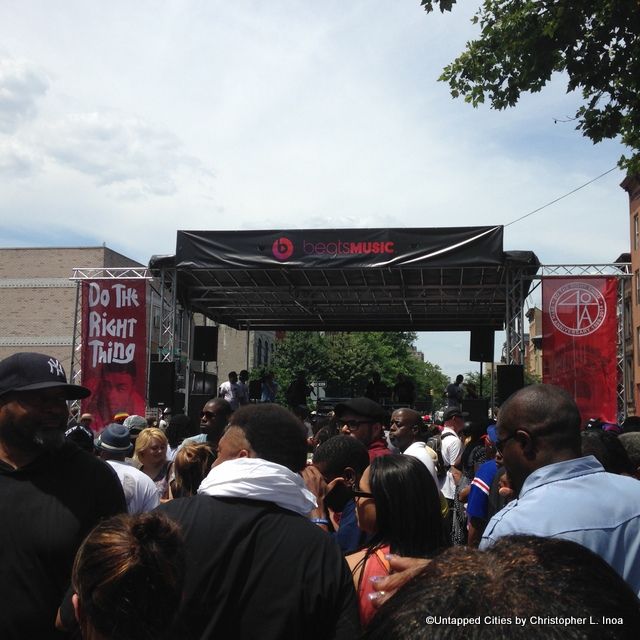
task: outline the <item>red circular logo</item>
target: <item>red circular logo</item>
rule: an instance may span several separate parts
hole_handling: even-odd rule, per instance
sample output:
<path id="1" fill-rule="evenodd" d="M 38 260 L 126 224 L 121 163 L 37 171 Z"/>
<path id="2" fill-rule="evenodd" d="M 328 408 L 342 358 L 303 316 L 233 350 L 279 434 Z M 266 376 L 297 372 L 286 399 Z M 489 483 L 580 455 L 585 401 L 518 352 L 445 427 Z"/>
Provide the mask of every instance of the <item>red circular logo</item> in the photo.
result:
<path id="1" fill-rule="evenodd" d="M 555 292 L 550 301 L 549 308 L 550 319 L 558 331 L 570 336 L 585 336 L 598 330 L 604 321 L 607 311 L 607 306 L 603 295 L 597 288 L 588 283 L 572 282 L 562 286 Z"/>
<path id="2" fill-rule="evenodd" d="M 285 261 L 289 259 L 293 254 L 294 250 L 294 246 L 291 240 L 285 237 L 282 237 L 274 241 L 272 248 L 273 254 L 276 259 L 280 261 Z"/>

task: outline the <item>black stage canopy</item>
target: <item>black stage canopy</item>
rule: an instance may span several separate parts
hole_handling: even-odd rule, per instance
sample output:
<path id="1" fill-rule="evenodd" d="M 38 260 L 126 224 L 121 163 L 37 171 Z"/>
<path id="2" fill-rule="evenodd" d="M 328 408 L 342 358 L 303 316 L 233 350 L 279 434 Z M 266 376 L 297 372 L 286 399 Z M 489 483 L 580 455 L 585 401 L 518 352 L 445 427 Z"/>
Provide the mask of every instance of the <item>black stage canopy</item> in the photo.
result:
<path id="1" fill-rule="evenodd" d="M 522 280 L 521 304 L 539 265 L 537 257 L 530 251 L 503 251 L 503 226 L 455 228 L 285 230 L 281 231 L 178 231 L 175 257 L 153 256 L 150 265 L 151 270 L 176 269 L 177 299 L 185 308 L 202 313 L 219 323 L 240 329 L 353 331 L 357 330 L 466 331 L 476 327 L 504 328 L 510 291 L 515 279 Z"/>

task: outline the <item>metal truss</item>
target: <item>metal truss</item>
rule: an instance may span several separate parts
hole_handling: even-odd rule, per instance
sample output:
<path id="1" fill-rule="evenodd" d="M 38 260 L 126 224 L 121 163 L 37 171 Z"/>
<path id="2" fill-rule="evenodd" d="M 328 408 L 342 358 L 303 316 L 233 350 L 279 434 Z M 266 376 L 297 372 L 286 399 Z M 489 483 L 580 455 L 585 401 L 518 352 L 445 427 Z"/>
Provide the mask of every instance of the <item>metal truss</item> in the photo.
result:
<path id="1" fill-rule="evenodd" d="M 177 273 L 175 269 L 171 268 L 161 268 L 159 275 L 160 290 L 159 293 L 159 319 L 158 360 L 162 362 L 173 362 L 176 354 L 176 341 L 177 317 L 178 313 L 177 306 Z"/>
<path id="2" fill-rule="evenodd" d="M 96 268 L 92 267 L 90 268 L 74 268 L 73 275 L 69 280 L 104 279 L 151 279 L 151 275 L 149 269 L 145 267 L 122 267 L 114 268 L 98 267 Z"/>
<path id="3" fill-rule="evenodd" d="M 609 264 L 545 265 L 540 265 L 538 273 L 534 276 L 522 269 L 509 268 L 506 286 L 506 314 L 505 319 L 506 341 L 506 359 L 508 364 L 522 364 L 524 360 L 524 294 L 528 290 L 527 286 L 532 279 L 541 281 L 546 278 L 587 276 L 614 277 L 619 278 L 618 293 L 618 329 L 617 344 L 618 348 L 617 365 L 619 378 L 622 382 L 622 391 L 618 385 L 619 402 L 626 408 L 626 394 L 624 362 L 625 356 L 624 333 L 624 280 L 631 277 L 631 265 L 627 263 L 607 263 Z M 529 296 L 537 285 L 527 292 Z"/>
<path id="4" fill-rule="evenodd" d="M 613 276 L 620 277 L 631 276 L 631 263 L 609 263 L 607 264 L 589 264 L 567 265 L 540 265 L 538 275 L 534 278 L 541 279 L 547 277 L 598 276 Z"/>
<path id="5" fill-rule="evenodd" d="M 524 336 L 524 309 L 525 291 L 532 275 L 528 272 L 526 282 L 523 270 L 510 268 L 507 273 L 505 297 L 506 305 L 505 325 L 506 337 L 506 364 L 523 364 L 525 347 Z"/>
<path id="6" fill-rule="evenodd" d="M 626 418 L 627 408 L 627 396 L 626 392 L 627 388 L 626 371 L 625 363 L 626 359 L 625 325 L 626 321 L 625 314 L 625 281 L 621 277 L 618 281 L 617 294 L 617 346 L 616 351 L 617 377 L 618 383 L 616 387 L 617 403 L 617 414 L 619 423 L 623 422 Z"/>
<path id="7" fill-rule="evenodd" d="M 617 324 L 616 365 L 617 373 L 616 388 L 617 410 L 618 420 L 622 421 L 626 418 L 627 410 L 627 385 L 625 361 L 626 361 L 625 319 L 625 282 L 632 277 L 631 263 L 623 263 L 595 264 L 565 265 L 541 265 L 538 273 L 534 278 L 542 281 L 546 278 L 563 277 L 583 277 L 587 276 L 602 277 L 614 277 L 618 279 L 616 308 L 617 316 Z"/>

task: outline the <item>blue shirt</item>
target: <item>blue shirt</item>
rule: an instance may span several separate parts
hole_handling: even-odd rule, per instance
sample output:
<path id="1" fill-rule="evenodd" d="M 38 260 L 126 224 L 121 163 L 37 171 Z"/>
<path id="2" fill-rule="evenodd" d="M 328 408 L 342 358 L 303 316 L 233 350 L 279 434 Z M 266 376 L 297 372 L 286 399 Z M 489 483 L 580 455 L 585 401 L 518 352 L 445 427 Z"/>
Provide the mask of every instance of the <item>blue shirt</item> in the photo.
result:
<path id="1" fill-rule="evenodd" d="M 605 472 L 601 464 L 591 455 L 541 467 L 528 476 L 517 499 L 508 504 L 489 521 L 479 548 L 485 549 L 493 545 L 498 538 L 509 535 L 522 534 L 571 540 L 588 548 L 603 558 L 623 577 L 636 593 L 640 595 L 640 482 L 636 479 Z"/>
<path id="2" fill-rule="evenodd" d="M 481 465 L 472 481 L 467 504 L 467 515 L 470 517 L 482 518 L 486 519 L 488 514 L 488 498 L 492 482 L 497 472 L 497 465 L 495 460 L 489 460 Z"/>
<path id="3" fill-rule="evenodd" d="M 356 551 L 361 548 L 361 544 L 364 536 L 357 523 L 355 504 L 355 500 L 349 500 L 342 511 L 338 530 L 331 534 L 338 543 L 342 551 L 345 555 Z"/>

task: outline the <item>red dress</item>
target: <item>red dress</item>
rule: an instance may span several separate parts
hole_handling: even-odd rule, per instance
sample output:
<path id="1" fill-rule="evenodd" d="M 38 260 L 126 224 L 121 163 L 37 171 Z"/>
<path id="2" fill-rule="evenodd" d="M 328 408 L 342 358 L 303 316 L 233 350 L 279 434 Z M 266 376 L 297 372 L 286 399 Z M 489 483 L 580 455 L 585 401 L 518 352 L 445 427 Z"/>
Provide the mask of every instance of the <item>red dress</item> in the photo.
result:
<path id="1" fill-rule="evenodd" d="M 377 611 L 369 598 L 369 594 L 375 592 L 376 590 L 370 578 L 374 576 L 382 576 L 389 575 L 389 564 L 385 557 L 390 551 L 389 545 L 385 545 L 377 548 L 372 552 L 367 555 L 363 565 L 358 583 L 357 594 L 359 606 L 360 619 L 363 628 L 367 626 Z"/>

